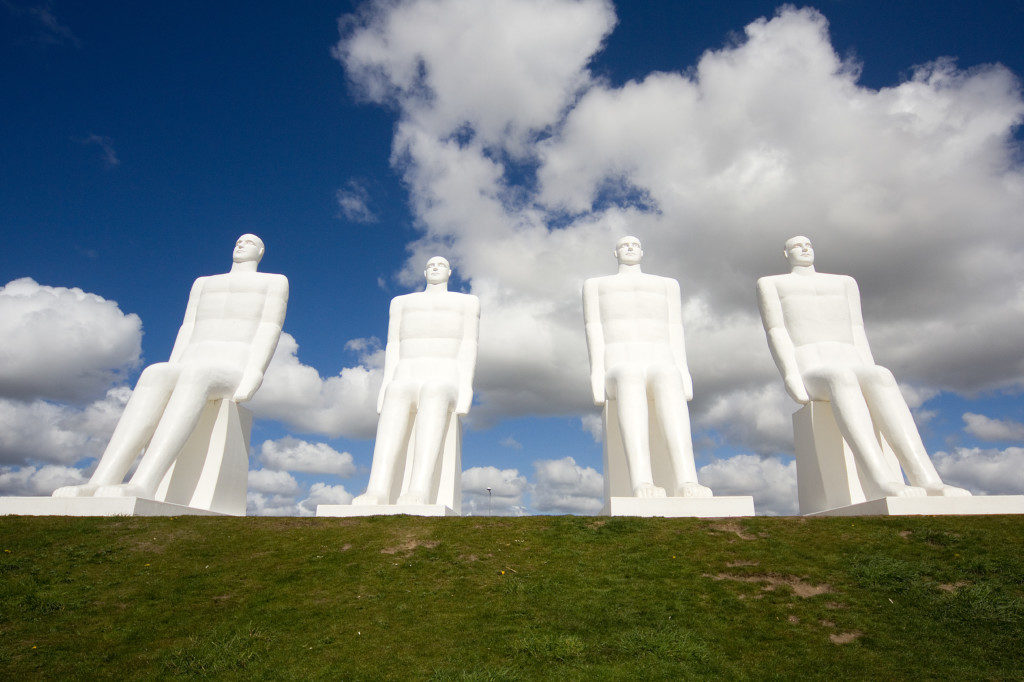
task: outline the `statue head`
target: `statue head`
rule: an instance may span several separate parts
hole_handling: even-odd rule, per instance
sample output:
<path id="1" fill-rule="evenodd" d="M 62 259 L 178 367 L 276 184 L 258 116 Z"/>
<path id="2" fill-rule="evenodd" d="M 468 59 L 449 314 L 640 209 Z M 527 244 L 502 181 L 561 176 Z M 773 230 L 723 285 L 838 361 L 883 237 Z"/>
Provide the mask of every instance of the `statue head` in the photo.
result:
<path id="1" fill-rule="evenodd" d="M 643 253 L 639 239 L 634 236 L 624 236 L 616 242 L 614 253 L 619 263 L 627 265 L 635 265 L 640 263 Z"/>
<path id="2" fill-rule="evenodd" d="M 451 273 L 451 269 L 448 261 L 444 257 L 436 256 L 429 259 L 424 270 L 424 276 L 429 284 L 439 284 L 447 282 Z"/>
<path id="3" fill-rule="evenodd" d="M 814 262 L 814 252 L 809 238 L 804 236 L 794 236 L 786 241 L 784 253 L 789 263 L 792 267 L 803 266 L 811 266 Z"/>
<path id="4" fill-rule="evenodd" d="M 238 263 L 254 261 L 258 263 L 264 254 L 265 248 L 263 241 L 257 236 L 252 234 L 243 234 L 237 239 L 233 253 L 233 262 Z"/>

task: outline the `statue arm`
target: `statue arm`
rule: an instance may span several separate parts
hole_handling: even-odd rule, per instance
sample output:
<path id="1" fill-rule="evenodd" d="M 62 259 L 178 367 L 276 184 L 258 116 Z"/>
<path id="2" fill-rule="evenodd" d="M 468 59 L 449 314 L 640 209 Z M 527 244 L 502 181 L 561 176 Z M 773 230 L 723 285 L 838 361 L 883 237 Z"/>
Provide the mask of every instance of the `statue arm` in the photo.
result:
<path id="1" fill-rule="evenodd" d="M 289 292 L 288 280 L 283 276 L 275 276 L 274 280 L 268 288 L 259 324 L 251 343 L 247 361 L 242 378 L 237 388 L 233 399 L 237 402 L 249 401 L 261 385 L 267 368 L 277 347 L 285 317 Z"/>
<path id="2" fill-rule="evenodd" d="M 472 401 L 473 393 L 473 380 L 477 358 L 479 327 L 480 303 L 476 296 L 470 296 L 464 314 L 464 335 L 460 345 L 457 362 L 459 378 L 458 394 L 455 408 L 455 412 L 460 415 L 468 414 Z"/>
<path id="3" fill-rule="evenodd" d="M 583 290 L 583 303 L 585 328 L 591 367 L 591 385 L 594 403 L 599 406 L 603 405 L 606 397 L 605 376 L 605 347 L 601 322 L 597 281 L 592 279 L 585 282 Z"/>
<path id="4" fill-rule="evenodd" d="M 775 284 L 765 279 L 760 279 L 757 284 L 758 303 L 763 325 L 765 329 L 770 350 L 775 363 L 783 377 L 787 392 L 795 401 L 805 404 L 810 401 L 799 370 L 794 345 L 785 325 L 781 302 Z"/>
<path id="5" fill-rule="evenodd" d="M 681 301 L 680 286 L 676 280 L 669 279 L 668 306 L 669 335 L 672 354 L 675 364 L 680 372 L 684 387 L 684 393 L 687 401 L 692 400 L 693 396 L 692 378 L 688 370 L 686 359 L 683 327 L 681 313 Z"/>
<path id="6" fill-rule="evenodd" d="M 199 300 L 202 293 L 204 278 L 197 278 L 194 283 L 190 292 L 183 321 L 178 333 L 170 355 L 169 362 L 174 363 L 179 362 L 187 347 L 194 330 Z"/>
<path id="7" fill-rule="evenodd" d="M 399 297 L 395 297 L 391 302 L 389 310 L 389 320 L 387 338 L 385 348 L 384 374 L 377 402 L 377 413 L 380 414 L 382 410 L 387 387 L 395 375 L 399 358 L 399 346 L 400 342 L 399 331 L 401 323 L 402 307 Z"/>
<path id="8" fill-rule="evenodd" d="M 861 304 L 858 285 L 852 277 L 848 277 L 846 282 L 847 298 L 850 308 L 850 316 L 852 327 L 851 331 L 854 344 L 858 350 L 864 362 L 870 365 L 875 364 L 869 345 L 863 320 Z"/>

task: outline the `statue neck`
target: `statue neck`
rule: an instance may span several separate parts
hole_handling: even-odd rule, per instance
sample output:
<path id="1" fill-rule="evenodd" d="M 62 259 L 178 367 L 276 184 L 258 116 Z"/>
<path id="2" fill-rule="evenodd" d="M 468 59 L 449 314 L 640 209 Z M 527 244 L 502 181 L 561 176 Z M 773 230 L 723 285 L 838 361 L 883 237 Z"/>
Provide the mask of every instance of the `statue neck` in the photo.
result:
<path id="1" fill-rule="evenodd" d="M 233 262 L 229 273 L 240 273 L 242 272 L 249 273 L 257 271 L 257 261 L 246 261 L 242 262 Z"/>
<path id="2" fill-rule="evenodd" d="M 447 282 L 442 282 L 440 283 L 427 283 L 426 287 L 424 290 L 425 293 L 431 294 L 435 294 L 446 293 L 448 290 L 447 286 Z"/>
<path id="3" fill-rule="evenodd" d="M 618 269 L 618 274 L 631 273 L 638 274 L 642 272 L 641 267 L 639 263 L 635 264 L 626 264 L 620 263 Z"/>
<path id="4" fill-rule="evenodd" d="M 802 266 L 794 266 L 791 273 L 796 275 L 807 276 L 815 274 L 815 270 L 813 264 L 812 265 Z"/>

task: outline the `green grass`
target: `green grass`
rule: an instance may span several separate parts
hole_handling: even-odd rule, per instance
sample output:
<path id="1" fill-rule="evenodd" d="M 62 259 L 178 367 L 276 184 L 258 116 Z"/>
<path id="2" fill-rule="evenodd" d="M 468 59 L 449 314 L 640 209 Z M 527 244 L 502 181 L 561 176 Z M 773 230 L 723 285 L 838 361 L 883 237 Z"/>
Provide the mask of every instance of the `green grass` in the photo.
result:
<path id="1" fill-rule="evenodd" d="M 0 522 L 0 668 L 6 679 L 111 677 L 248 679 L 262 678 L 494 680 L 515 679 L 690 679 L 899 678 L 1024 679 L 1024 517 L 943 517 L 707 520 L 562 517 L 429 519 L 400 517 L 354 519 L 180 518 L 118 518 L 96 519 L 1 517 Z"/>

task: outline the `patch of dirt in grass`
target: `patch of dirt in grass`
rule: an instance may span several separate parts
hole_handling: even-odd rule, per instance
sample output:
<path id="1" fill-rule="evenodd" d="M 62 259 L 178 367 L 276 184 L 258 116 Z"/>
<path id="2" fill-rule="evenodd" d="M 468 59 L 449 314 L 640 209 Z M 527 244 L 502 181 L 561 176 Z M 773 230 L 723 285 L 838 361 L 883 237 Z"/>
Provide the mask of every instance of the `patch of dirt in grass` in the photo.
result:
<path id="1" fill-rule="evenodd" d="M 771 591 L 780 586 L 788 586 L 796 596 L 807 598 L 830 592 L 832 587 L 828 584 L 814 585 L 804 581 L 796 576 L 775 574 L 739 575 L 728 573 L 719 573 L 715 575 L 703 574 L 716 580 L 727 580 L 750 583 L 760 583 L 764 584 L 763 591 Z"/>
<path id="2" fill-rule="evenodd" d="M 898 535 L 902 538 L 905 539 L 909 539 L 912 534 L 912 531 L 908 530 L 902 530 L 904 531 L 899 531 Z"/>
<path id="3" fill-rule="evenodd" d="M 830 634 L 829 639 L 833 644 L 840 645 L 848 644 L 853 642 L 863 634 L 858 631 L 851 631 L 837 634 Z"/>
<path id="4" fill-rule="evenodd" d="M 834 609 L 834 610 L 847 608 L 845 604 L 843 604 L 836 602 L 829 601 L 824 604 L 825 607 L 829 609 Z"/>
<path id="5" fill-rule="evenodd" d="M 478 560 L 477 556 L 473 554 L 468 554 L 470 555 L 460 555 L 459 559 L 464 561 L 473 562 Z"/>
<path id="6" fill-rule="evenodd" d="M 431 548 L 437 547 L 440 543 L 434 540 L 423 540 L 411 534 L 406 534 L 399 544 L 382 549 L 380 553 L 387 554 L 395 554 L 400 552 L 409 553 L 420 547 Z"/>
<path id="7" fill-rule="evenodd" d="M 819 623 L 822 627 L 831 628 L 835 627 L 835 623 L 831 621 L 827 620 L 820 620 Z"/>
<path id="8" fill-rule="evenodd" d="M 943 591 L 952 593 L 955 592 L 961 588 L 970 585 L 970 583 L 966 581 L 958 581 L 953 583 L 942 583 L 937 585 L 938 589 Z"/>
<path id="9" fill-rule="evenodd" d="M 738 521 L 734 520 L 728 520 L 710 524 L 709 528 L 714 531 L 733 533 L 742 540 L 756 540 L 763 535 L 753 535 L 746 532 Z"/>
<path id="10" fill-rule="evenodd" d="M 587 523 L 587 527 L 594 529 L 604 526 L 608 521 L 604 519 L 597 519 L 588 524 Z"/>
<path id="11" fill-rule="evenodd" d="M 726 566 L 730 568 L 739 567 L 755 566 L 760 565 L 755 561 L 735 560 L 737 561 L 731 561 L 726 563 Z"/>
<path id="12" fill-rule="evenodd" d="M 795 624 L 799 624 L 800 623 L 800 619 L 794 615 L 790 614 L 787 619 L 789 623 Z"/>
<path id="13" fill-rule="evenodd" d="M 347 543 L 340 547 L 340 551 L 346 551 L 350 550 L 353 546 L 349 543 Z"/>

